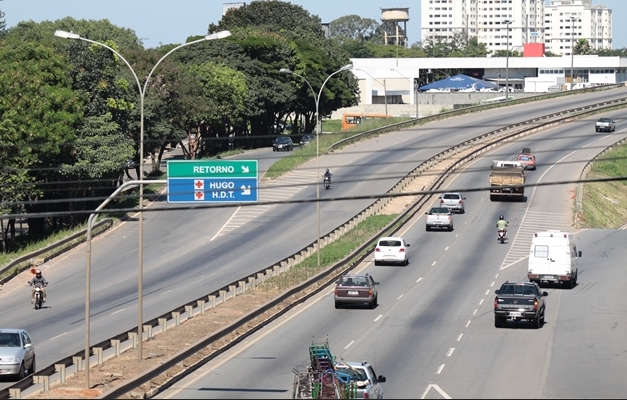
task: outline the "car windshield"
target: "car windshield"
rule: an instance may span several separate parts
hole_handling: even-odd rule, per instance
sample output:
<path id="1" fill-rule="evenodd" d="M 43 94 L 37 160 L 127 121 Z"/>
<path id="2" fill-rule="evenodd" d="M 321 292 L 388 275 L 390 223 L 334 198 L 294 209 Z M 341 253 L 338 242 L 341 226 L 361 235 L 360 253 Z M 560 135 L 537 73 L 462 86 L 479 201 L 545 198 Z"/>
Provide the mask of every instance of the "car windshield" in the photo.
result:
<path id="1" fill-rule="evenodd" d="M 400 247 L 402 244 L 400 240 L 380 240 L 379 242 L 379 246 L 390 247 Z"/>
<path id="2" fill-rule="evenodd" d="M 432 214 L 447 214 L 449 213 L 449 209 L 447 208 L 432 208 L 431 211 Z"/>
<path id="3" fill-rule="evenodd" d="M 350 380 L 353 381 L 364 381 L 368 379 L 367 375 L 364 370 L 348 367 L 350 366 L 340 365 L 336 365 L 336 371 L 345 375 L 349 376 Z"/>
<path id="4" fill-rule="evenodd" d="M 601 122 L 611 122 L 610 119 L 604 118 L 602 118 L 598 121 Z"/>
<path id="5" fill-rule="evenodd" d="M 454 194 L 446 194 L 442 197 L 445 199 L 459 199 L 460 197 L 460 195 Z"/>
<path id="6" fill-rule="evenodd" d="M 277 143 L 289 143 L 291 139 L 287 137 L 279 137 L 274 141 Z"/>
<path id="7" fill-rule="evenodd" d="M 339 282 L 340 286 L 368 286 L 368 283 L 366 278 L 364 277 L 355 276 L 351 277 L 345 277 Z"/>
<path id="8" fill-rule="evenodd" d="M 19 347 L 20 345 L 20 341 L 18 333 L 0 333 L 0 347 Z"/>
<path id="9" fill-rule="evenodd" d="M 531 158 L 527 156 L 520 156 L 519 159 L 521 161 L 527 161 L 531 160 Z"/>

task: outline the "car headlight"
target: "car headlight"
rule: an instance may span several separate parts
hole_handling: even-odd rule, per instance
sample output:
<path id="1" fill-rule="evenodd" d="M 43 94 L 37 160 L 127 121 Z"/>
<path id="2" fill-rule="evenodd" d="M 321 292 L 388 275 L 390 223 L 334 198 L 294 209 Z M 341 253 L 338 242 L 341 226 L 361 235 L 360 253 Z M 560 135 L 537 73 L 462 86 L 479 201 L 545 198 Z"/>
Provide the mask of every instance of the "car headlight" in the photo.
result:
<path id="1" fill-rule="evenodd" d="M 20 362 L 20 358 L 18 357 L 0 357 L 0 362 L 13 363 L 18 363 Z"/>

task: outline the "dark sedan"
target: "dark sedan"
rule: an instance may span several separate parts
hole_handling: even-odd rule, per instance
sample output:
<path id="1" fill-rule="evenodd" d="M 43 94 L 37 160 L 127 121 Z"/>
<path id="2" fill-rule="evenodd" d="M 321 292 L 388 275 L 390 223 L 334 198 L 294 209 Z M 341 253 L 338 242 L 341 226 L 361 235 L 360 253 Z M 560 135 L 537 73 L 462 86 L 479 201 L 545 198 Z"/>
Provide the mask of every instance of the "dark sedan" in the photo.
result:
<path id="1" fill-rule="evenodd" d="M 316 136 L 312 134 L 307 134 L 303 135 L 299 143 L 300 147 L 312 142 L 315 140 Z"/>
<path id="2" fill-rule="evenodd" d="M 279 136 L 281 137 L 277 137 L 273 143 L 273 151 L 279 151 L 283 150 L 288 151 L 292 151 L 293 149 L 293 142 L 291 138 L 286 136 Z"/>

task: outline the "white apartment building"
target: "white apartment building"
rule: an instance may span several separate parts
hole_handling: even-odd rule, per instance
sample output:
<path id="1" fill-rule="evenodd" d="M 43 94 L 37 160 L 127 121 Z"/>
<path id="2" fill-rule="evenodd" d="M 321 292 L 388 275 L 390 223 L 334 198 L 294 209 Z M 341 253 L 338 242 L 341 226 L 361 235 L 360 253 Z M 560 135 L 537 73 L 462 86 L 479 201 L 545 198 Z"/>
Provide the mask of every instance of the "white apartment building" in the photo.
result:
<path id="1" fill-rule="evenodd" d="M 553 0 L 545 8 L 545 37 L 546 51 L 550 51 L 556 54 L 571 55 L 571 44 L 580 39 L 587 39 L 592 49 L 612 49 L 612 10 L 600 5 L 593 5 L 591 0 Z"/>
<path id="2" fill-rule="evenodd" d="M 562 55 L 570 55 L 571 29 L 574 31 L 574 38 L 586 38 L 594 49 L 611 48 L 611 11 L 604 6 L 591 5 L 591 0 L 551 0 L 549 5 L 545 5 L 545 0 L 421 0 L 421 36 L 423 41 L 431 36 L 440 37 L 449 37 L 458 32 L 467 31 L 469 35 L 478 37 L 479 41 L 486 44 L 488 50 L 495 51 L 509 49 L 521 52 L 525 43 L 545 43 L 547 51 Z M 577 17 L 573 30 L 572 26 L 570 15 Z"/>

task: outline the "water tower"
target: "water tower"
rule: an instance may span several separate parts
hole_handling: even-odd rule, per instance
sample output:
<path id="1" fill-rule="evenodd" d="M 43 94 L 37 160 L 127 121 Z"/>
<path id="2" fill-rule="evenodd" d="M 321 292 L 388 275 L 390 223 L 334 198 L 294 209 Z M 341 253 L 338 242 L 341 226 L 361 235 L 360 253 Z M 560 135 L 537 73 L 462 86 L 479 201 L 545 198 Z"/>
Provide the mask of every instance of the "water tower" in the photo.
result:
<path id="1" fill-rule="evenodd" d="M 381 19 L 385 28 L 385 44 L 407 47 L 408 43 L 406 34 L 407 32 L 406 25 L 409 20 L 409 8 L 381 8 Z"/>

